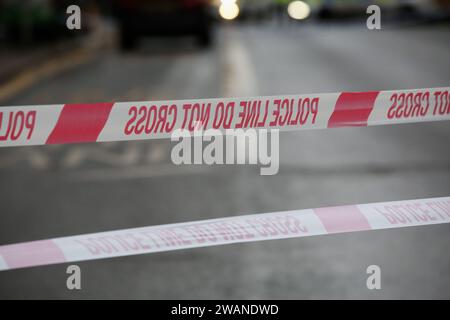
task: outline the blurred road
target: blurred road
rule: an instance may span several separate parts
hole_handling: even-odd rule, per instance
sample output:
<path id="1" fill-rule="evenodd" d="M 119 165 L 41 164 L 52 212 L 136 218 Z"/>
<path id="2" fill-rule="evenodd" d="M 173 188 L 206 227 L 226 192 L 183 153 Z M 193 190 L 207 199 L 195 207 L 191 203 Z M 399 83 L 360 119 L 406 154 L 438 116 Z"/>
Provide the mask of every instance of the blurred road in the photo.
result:
<path id="1" fill-rule="evenodd" d="M 116 229 L 244 214 L 337 205 L 444 196 L 450 196 L 450 122 L 411 125 L 282 133 L 281 138 L 279 175 L 261 177 L 256 166 L 173 166 L 170 161 L 170 141 L 151 141 L 0 149 L 0 244 Z M 269 24 L 225 26 L 217 30 L 216 44 L 210 51 L 199 51 L 187 41 L 146 41 L 137 52 L 127 54 L 111 53 L 90 64 L 52 79 L 42 81 L 16 98 L 1 105 L 193 98 L 243 95 L 331 92 L 346 90 L 380 90 L 446 86 L 450 84 L 449 26 L 432 26 L 371 31 L 356 25 L 285 25 L 279 28 Z M 82 270 L 82 291 L 74 292 L 66 289 L 66 265 L 61 265 L 4 272 L 0 272 L 0 298 L 202 298 L 206 299 L 235 298 L 297 299 L 308 298 L 450 298 L 450 226 L 443 225 L 242 244 L 78 263 Z M 366 287 L 366 267 L 372 264 L 380 265 L 382 274 L 382 290 L 369 291 Z"/>

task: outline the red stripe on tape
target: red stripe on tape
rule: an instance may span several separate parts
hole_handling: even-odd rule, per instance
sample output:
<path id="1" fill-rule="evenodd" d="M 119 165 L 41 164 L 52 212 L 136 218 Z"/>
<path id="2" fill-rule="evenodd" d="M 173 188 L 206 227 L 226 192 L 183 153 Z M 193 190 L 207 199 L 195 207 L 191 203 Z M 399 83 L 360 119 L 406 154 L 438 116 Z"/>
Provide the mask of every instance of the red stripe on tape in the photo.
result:
<path id="1" fill-rule="evenodd" d="M 366 218 L 358 208 L 354 205 L 350 205 L 348 206 L 330 207 L 313 209 L 314 211 L 321 221 L 328 233 L 335 233 L 367 230 L 371 230 L 372 228 Z"/>
<path id="2" fill-rule="evenodd" d="M 111 110 L 114 103 L 98 103 L 96 104 L 66 104 L 62 110 L 55 127 L 48 138 L 45 144 L 60 144 L 69 143 L 92 142 L 96 141 L 108 118 Z"/>
<path id="3" fill-rule="evenodd" d="M 355 93 L 351 92 L 345 92 L 341 93 L 336 103 L 335 108 L 328 122 L 328 128 L 338 127 L 359 126 L 367 126 L 367 122 L 374 105 L 376 99 L 380 91 L 372 91 L 370 92 L 359 92 Z"/>
<path id="4" fill-rule="evenodd" d="M 20 244 L 7 245 L 2 247 L 1 248 L 0 252 L 9 268 L 19 268 L 49 264 L 49 262 L 54 263 L 61 263 L 66 262 L 65 257 L 60 248 L 51 240 L 43 240 L 41 241 L 36 241 Z"/>

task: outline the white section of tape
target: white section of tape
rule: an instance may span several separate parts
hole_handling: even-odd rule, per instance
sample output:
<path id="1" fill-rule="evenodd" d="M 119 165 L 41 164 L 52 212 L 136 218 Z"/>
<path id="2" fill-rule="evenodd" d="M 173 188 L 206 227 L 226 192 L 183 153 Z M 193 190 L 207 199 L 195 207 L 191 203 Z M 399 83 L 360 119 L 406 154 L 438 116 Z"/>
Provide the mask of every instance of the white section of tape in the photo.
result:
<path id="1" fill-rule="evenodd" d="M 386 203 L 364 204 L 356 205 L 364 215 L 373 229 L 382 229 L 404 227 L 416 226 L 433 224 L 448 223 L 450 222 L 450 198 L 439 198 L 405 201 L 399 201 Z"/>
<path id="2" fill-rule="evenodd" d="M 6 263 L 1 255 L 0 256 L 0 271 L 7 270 L 9 269 Z"/>
<path id="3" fill-rule="evenodd" d="M 54 239 L 54 241 L 63 252 L 68 261 L 88 260 L 148 253 L 227 244 L 278 239 L 318 235 L 327 233 L 322 224 L 313 211 L 309 210 L 303 210 L 252 215 L 192 222 L 114 231 L 95 234 Z M 284 230 L 271 229 L 264 224 L 272 224 L 273 228 L 280 227 L 282 221 L 286 225 L 292 225 Z"/>
<path id="4" fill-rule="evenodd" d="M 310 97 L 312 99 L 315 97 L 320 97 L 319 104 L 319 109 L 315 121 L 315 125 L 309 128 L 312 129 L 324 129 L 328 127 L 328 122 L 330 118 L 333 113 L 336 102 L 340 95 L 339 93 L 326 93 L 328 94 L 314 95 L 306 95 L 306 97 Z M 293 126 L 286 129 L 288 130 L 309 129 L 304 127 Z"/>
<path id="5" fill-rule="evenodd" d="M 175 128 L 181 127 L 182 117 L 182 110 L 179 106 L 179 100 L 176 108 L 170 108 L 174 103 L 174 101 L 150 101 L 144 102 L 119 102 L 114 104 L 110 113 L 107 121 L 97 140 L 98 142 L 115 141 L 126 141 L 147 139 L 170 138 L 170 133 L 155 131 L 158 125 L 159 130 L 163 126 L 167 126 L 167 122 L 158 124 L 158 120 L 162 118 L 159 114 L 162 106 L 168 106 L 166 117 L 170 121 L 175 121 L 169 124 Z M 152 132 L 146 133 L 145 129 L 150 128 L 152 121 L 155 121 Z M 182 103 L 194 102 L 186 100 Z M 159 108 L 157 110 L 151 107 L 154 106 Z"/>
<path id="6" fill-rule="evenodd" d="M 233 118 L 229 125 L 232 130 L 238 128 L 241 121 L 240 115 L 246 107 L 242 104 L 251 105 L 255 103 L 260 103 L 258 120 L 262 121 L 267 107 L 267 119 L 264 126 L 258 127 L 268 129 L 272 128 L 287 131 L 303 129 L 326 128 L 330 117 L 333 112 L 336 101 L 339 97 L 338 93 L 316 95 L 312 94 L 263 97 L 220 99 L 202 99 L 194 100 L 133 102 L 119 103 L 114 104 L 108 119 L 97 141 L 118 141 L 148 139 L 167 138 L 171 137 L 171 132 L 161 132 L 162 126 L 178 128 L 186 127 L 191 119 L 186 119 L 184 109 L 193 110 L 195 105 L 205 112 L 209 108 L 208 122 L 203 130 L 213 129 L 214 116 L 217 105 L 223 103 L 225 110 L 231 110 L 227 114 Z M 280 108 L 282 113 L 281 117 L 285 117 L 286 106 L 292 107 L 293 118 L 298 114 L 303 124 L 279 126 L 271 126 L 270 122 L 275 119 L 274 111 L 279 104 L 284 106 Z M 169 123 L 162 123 L 158 125 L 158 120 L 163 118 L 158 112 L 164 109 L 163 114 Z M 232 104 L 233 108 L 226 109 Z M 189 112 L 195 116 L 197 113 Z M 226 130 L 219 128 L 222 132 Z"/>
<path id="7" fill-rule="evenodd" d="M 376 100 L 372 111 L 368 120 L 368 125 L 381 125 L 406 123 L 425 122 L 440 120 L 450 120 L 450 99 L 448 86 L 440 88 L 418 89 L 409 90 L 387 91 L 381 91 Z"/>
<path id="8" fill-rule="evenodd" d="M 18 108 L 16 107 L 4 107 L 0 108 L 0 145 L 3 146 L 40 145 L 45 144 L 48 137 L 57 123 L 63 105 L 46 105 L 44 106 L 27 106 Z"/>

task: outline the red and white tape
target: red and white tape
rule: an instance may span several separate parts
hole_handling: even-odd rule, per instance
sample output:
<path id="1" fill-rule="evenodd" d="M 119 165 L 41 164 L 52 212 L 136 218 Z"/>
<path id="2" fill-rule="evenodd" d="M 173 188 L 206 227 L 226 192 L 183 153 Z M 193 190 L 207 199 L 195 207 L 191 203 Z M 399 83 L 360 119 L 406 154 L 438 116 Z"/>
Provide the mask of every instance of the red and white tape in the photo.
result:
<path id="1" fill-rule="evenodd" d="M 182 249 L 247 242 L 301 237 L 357 231 L 450 223 L 450 197 L 435 198 L 365 204 L 249 215 L 137 228 L 74 236 L 0 246 L 0 270 L 4 270 L 36 266 L 125 256 Z"/>
<path id="2" fill-rule="evenodd" d="M 268 128 L 284 130 L 317 129 L 340 127 L 367 126 L 445 120 L 450 120 L 450 87 L 389 91 L 351 92 L 246 98 L 134 102 L 104 103 L 0 107 L 0 146 L 14 146 L 134 140 L 146 139 L 169 138 L 172 132 L 177 129 L 195 130 L 200 122 L 204 129 L 217 129 L 223 131 L 227 129 Z"/>

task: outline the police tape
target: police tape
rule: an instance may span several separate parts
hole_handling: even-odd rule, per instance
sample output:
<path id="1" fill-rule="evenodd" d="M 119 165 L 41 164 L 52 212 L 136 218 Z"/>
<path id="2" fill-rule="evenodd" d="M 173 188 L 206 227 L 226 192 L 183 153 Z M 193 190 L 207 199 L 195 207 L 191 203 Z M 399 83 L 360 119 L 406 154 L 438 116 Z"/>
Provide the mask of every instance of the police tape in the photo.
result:
<path id="1" fill-rule="evenodd" d="M 116 141 L 167 138 L 177 129 L 195 131 L 200 123 L 202 130 L 215 129 L 223 132 L 229 129 L 241 129 L 258 128 L 287 130 L 318 129 L 341 127 L 352 127 L 409 123 L 443 120 L 450 120 L 450 87 L 389 91 L 350 92 L 244 98 L 133 102 L 23 106 L 0 107 L 0 146 L 14 146 Z"/>
<path id="2" fill-rule="evenodd" d="M 358 231 L 450 223 L 450 197 L 435 198 L 375 203 L 300 210 L 238 216 L 190 222 L 136 228 L 59 238 L 0 246 L 0 270 L 4 270 L 69 262 L 73 262 L 125 256 L 228 244 L 268 240 L 293 238 Z"/>

